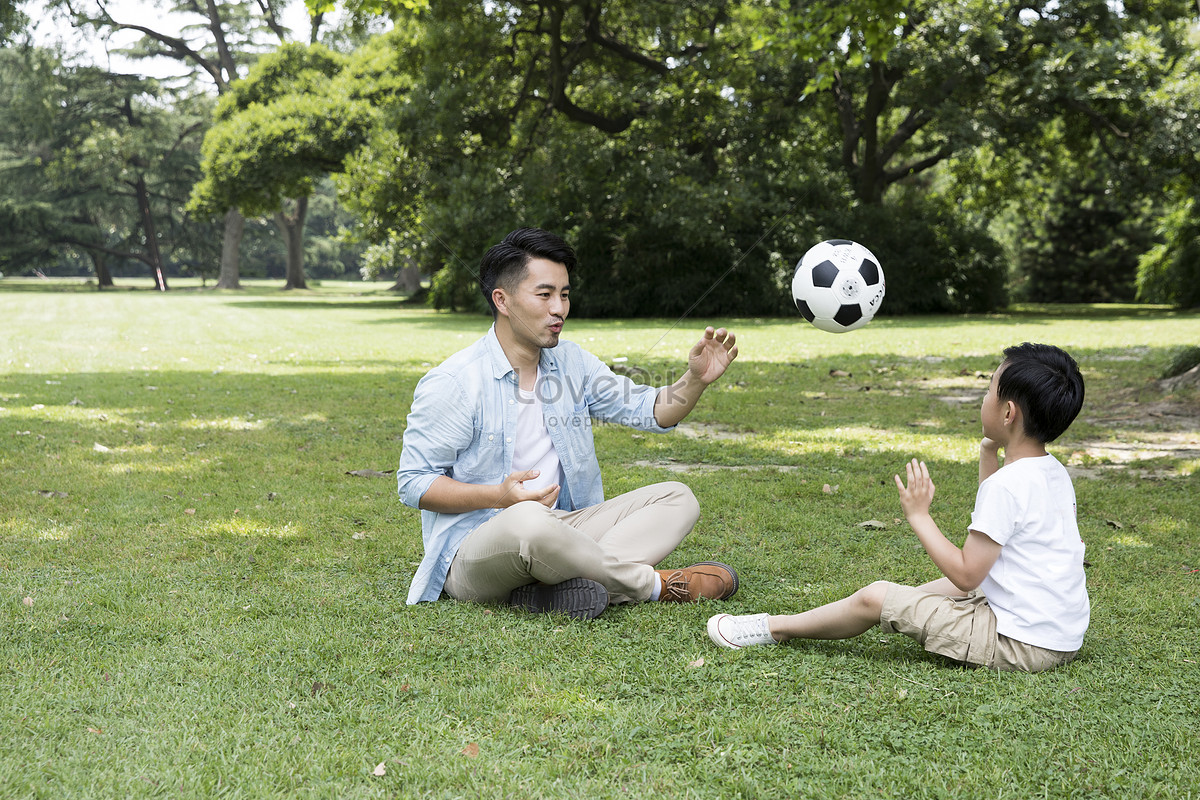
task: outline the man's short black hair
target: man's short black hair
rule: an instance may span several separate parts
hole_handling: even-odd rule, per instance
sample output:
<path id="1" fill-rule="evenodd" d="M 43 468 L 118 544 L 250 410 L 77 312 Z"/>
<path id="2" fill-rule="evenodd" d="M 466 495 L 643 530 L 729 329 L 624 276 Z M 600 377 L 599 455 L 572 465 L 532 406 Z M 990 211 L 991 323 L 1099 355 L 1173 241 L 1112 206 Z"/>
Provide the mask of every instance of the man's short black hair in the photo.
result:
<path id="1" fill-rule="evenodd" d="M 1001 402 L 1011 400 L 1021 409 L 1025 434 L 1045 444 L 1057 438 L 1067 429 L 1081 410 L 1084 399 L 1084 382 L 1076 361 L 1062 349 L 1051 345 L 1026 342 L 1006 349 L 1004 353 L 1005 358 L 997 383 L 997 397 Z"/>
<path id="2" fill-rule="evenodd" d="M 529 261 L 534 258 L 542 258 L 565 266 L 569 274 L 575 267 L 577 262 L 574 250 L 560 237 L 539 228 L 527 227 L 512 231 L 499 243 L 489 248 L 481 260 L 479 278 L 481 291 L 494 317 L 498 313 L 491 294 L 497 285 L 511 292 L 524 279 Z"/>

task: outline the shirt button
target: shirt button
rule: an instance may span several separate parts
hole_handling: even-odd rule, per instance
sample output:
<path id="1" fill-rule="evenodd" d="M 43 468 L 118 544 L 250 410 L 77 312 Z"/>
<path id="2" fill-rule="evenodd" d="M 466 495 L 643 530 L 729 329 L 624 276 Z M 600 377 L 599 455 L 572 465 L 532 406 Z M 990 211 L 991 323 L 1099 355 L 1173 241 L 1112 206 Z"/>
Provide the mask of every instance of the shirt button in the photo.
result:
<path id="1" fill-rule="evenodd" d="M 511 398 L 510 397 L 509 403 L 510 405 L 515 404 L 515 400 Z"/>
<path id="2" fill-rule="evenodd" d="M 512 442 L 512 438 L 511 437 L 507 437 L 509 438 L 506 438 L 506 443 L 510 443 Z"/>

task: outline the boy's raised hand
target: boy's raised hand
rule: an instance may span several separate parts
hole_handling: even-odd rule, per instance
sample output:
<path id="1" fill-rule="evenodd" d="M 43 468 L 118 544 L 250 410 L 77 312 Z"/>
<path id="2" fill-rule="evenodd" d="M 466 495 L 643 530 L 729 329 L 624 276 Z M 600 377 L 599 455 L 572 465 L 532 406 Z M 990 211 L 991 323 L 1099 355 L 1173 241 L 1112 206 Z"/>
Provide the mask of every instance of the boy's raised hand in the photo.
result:
<path id="1" fill-rule="evenodd" d="M 907 487 L 898 474 L 893 476 L 898 489 L 901 504 L 907 519 L 920 514 L 928 515 L 935 492 L 935 487 L 925 463 L 914 459 L 906 465 L 907 481 Z"/>

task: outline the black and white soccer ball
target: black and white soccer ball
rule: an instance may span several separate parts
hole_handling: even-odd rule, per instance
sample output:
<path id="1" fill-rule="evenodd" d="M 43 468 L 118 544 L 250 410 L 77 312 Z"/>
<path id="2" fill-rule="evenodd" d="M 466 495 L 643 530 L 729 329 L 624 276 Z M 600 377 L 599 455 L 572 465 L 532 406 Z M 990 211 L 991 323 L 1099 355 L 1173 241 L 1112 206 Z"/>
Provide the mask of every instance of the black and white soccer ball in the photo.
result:
<path id="1" fill-rule="evenodd" d="M 848 332 L 865 326 L 875 315 L 885 295 L 884 274 L 878 260 L 867 248 L 853 241 L 838 239 L 820 242 L 807 251 L 797 265 L 792 282 L 792 295 L 797 308 L 804 318 L 821 330 L 836 333 Z"/>

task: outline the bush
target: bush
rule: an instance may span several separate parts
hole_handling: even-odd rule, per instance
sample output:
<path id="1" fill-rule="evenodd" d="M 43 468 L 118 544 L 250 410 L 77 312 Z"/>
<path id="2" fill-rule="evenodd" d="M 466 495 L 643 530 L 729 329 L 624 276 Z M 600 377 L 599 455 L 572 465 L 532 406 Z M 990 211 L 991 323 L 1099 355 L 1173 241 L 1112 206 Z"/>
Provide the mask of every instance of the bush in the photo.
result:
<path id="1" fill-rule="evenodd" d="M 888 290 L 879 314 L 892 316 L 919 313 L 978 313 L 996 310 L 1007 305 L 1006 281 L 1007 271 L 1000 245 L 991 237 L 984 226 L 966 218 L 946 200 L 910 197 L 897 203 L 883 206 L 862 206 L 852 212 L 848 230 L 858 232 L 857 239 L 875 254 L 884 270 Z"/>
<path id="2" fill-rule="evenodd" d="M 1165 240 L 1139 259 L 1137 273 L 1137 297 L 1144 302 L 1166 303 L 1186 308 L 1200 306 L 1200 216 L 1196 215 L 1195 200 L 1188 199 L 1163 218 L 1158 231 Z"/>
<path id="3" fill-rule="evenodd" d="M 1165 380 L 1183 374 L 1200 364 L 1200 346 L 1192 346 L 1177 351 L 1160 377 Z"/>

